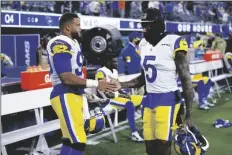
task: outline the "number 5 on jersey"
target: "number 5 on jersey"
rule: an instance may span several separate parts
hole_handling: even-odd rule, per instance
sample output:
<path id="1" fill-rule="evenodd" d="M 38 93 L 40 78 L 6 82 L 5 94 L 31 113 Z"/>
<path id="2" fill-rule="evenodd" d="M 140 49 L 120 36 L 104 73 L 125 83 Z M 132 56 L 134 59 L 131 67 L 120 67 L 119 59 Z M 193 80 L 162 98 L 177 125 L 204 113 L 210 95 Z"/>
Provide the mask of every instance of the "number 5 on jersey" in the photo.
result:
<path id="1" fill-rule="evenodd" d="M 155 64 L 151 64 L 152 60 L 154 62 L 156 60 L 156 56 L 145 56 L 143 64 L 145 71 L 146 80 L 150 83 L 154 82 L 156 79 L 157 75 L 157 71 L 154 65 Z M 149 68 L 151 70 L 151 74 L 149 74 L 149 70 L 148 72 Z"/>

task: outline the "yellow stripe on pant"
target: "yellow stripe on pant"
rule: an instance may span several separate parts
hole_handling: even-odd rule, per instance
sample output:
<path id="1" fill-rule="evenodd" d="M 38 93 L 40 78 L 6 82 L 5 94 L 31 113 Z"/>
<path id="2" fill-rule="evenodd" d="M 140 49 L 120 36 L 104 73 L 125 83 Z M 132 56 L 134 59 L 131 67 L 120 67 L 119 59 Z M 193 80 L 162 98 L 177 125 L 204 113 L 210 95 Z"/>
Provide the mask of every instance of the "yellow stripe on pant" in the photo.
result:
<path id="1" fill-rule="evenodd" d="M 60 121 L 61 130 L 63 135 L 63 137 L 70 139 L 71 143 L 86 143 L 86 134 L 84 130 L 84 126 L 83 109 L 83 100 L 81 95 L 78 95 L 70 93 L 66 93 L 66 94 L 58 96 L 55 97 L 51 99 L 51 103 L 53 108 L 57 115 Z"/>
<path id="2" fill-rule="evenodd" d="M 126 98 L 119 97 L 115 98 L 112 99 L 112 103 L 113 102 L 116 104 L 111 104 L 114 106 L 118 108 L 121 107 L 125 107 L 123 106 L 127 103 L 125 102 L 131 101 L 135 107 L 139 106 L 141 104 L 143 97 L 144 96 L 136 95 L 130 95 L 131 99 L 132 100 L 130 100 Z"/>
<path id="3" fill-rule="evenodd" d="M 176 120 L 177 114 L 179 110 L 180 106 L 180 104 L 177 104 L 173 106 L 159 106 L 153 109 L 147 108 L 149 107 L 144 108 L 144 115 L 143 120 L 144 126 L 143 124 L 144 139 L 147 140 L 151 140 L 158 139 L 162 140 L 171 141 L 172 139 L 173 131 L 171 128 L 176 125 Z"/>
<path id="4" fill-rule="evenodd" d="M 202 80 L 204 83 L 205 84 L 209 81 L 209 77 L 205 77 L 205 75 L 203 78 L 202 74 L 197 74 L 193 75 L 193 77 L 191 79 L 193 83 L 196 83 Z"/>

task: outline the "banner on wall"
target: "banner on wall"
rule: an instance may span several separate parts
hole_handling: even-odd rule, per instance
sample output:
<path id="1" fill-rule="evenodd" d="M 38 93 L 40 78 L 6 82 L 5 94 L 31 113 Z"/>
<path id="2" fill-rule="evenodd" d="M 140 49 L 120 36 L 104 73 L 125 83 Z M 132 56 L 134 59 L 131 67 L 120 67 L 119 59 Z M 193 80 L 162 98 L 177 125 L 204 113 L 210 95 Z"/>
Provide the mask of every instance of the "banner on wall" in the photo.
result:
<path id="1" fill-rule="evenodd" d="M 108 24 L 113 26 L 119 29 L 120 28 L 119 25 L 119 20 L 113 18 L 101 17 L 84 16 L 83 16 L 80 16 L 80 24 L 82 29 L 90 29 L 97 26 L 106 25 Z"/>
<path id="2" fill-rule="evenodd" d="M 16 66 L 31 66 L 36 65 L 36 50 L 39 45 L 39 42 L 40 38 L 38 34 L 31 34 L 29 35 L 2 35 L 1 38 L 1 52 L 7 54 L 11 59 L 15 65 Z"/>
<path id="3" fill-rule="evenodd" d="M 54 27 L 58 28 L 60 15 L 45 15 L 31 14 L 21 13 L 21 25 L 26 26 L 33 26 L 50 27 Z"/>
<path id="4" fill-rule="evenodd" d="M 19 22 L 19 18 L 20 14 L 18 13 L 9 12 L 5 12 L 1 11 L 1 25 L 10 26 L 19 26 L 20 24 Z"/>
<path id="5" fill-rule="evenodd" d="M 15 27 L 20 28 L 18 27 L 31 28 L 45 28 L 58 29 L 59 24 L 59 20 L 62 14 L 48 13 L 25 12 L 19 11 L 7 11 L 1 10 L 1 26 L 4 27 Z M 93 27 L 108 24 L 112 25 L 116 27 L 121 31 L 142 31 L 142 26 L 141 28 L 140 20 L 136 19 L 127 19 L 119 18 L 103 17 L 89 16 L 78 14 L 81 20 L 81 28 L 84 29 L 89 29 Z M 176 22 L 166 21 L 166 31 L 169 32 L 176 32 L 174 33 L 183 32 L 191 32 L 206 33 L 204 32 L 220 33 L 222 32 L 227 33 L 232 30 L 232 28 L 227 25 L 213 24 L 190 23 L 180 22 Z"/>

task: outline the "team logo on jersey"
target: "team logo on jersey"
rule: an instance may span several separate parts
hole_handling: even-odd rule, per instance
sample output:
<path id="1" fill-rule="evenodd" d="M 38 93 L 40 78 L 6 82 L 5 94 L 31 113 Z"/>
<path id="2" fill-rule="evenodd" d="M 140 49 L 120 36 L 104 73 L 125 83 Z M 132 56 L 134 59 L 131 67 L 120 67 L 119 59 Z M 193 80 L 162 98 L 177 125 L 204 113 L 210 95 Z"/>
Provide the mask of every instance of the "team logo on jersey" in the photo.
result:
<path id="1" fill-rule="evenodd" d="M 68 46 L 63 44 L 56 44 L 58 45 L 54 45 L 52 48 L 53 53 L 54 55 L 60 53 L 68 53 L 73 54 L 68 50 Z"/>
<path id="2" fill-rule="evenodd" d="M 175 52 L 179 51 L 183 51 L 188 52 L 188 44 L 185 39 L 184 39 L 180 37 L 176 40 L 174 47 Z"/>
<path id="3" fill-rule="evenodd" d="M 180 41 L 179 45 L 181 50 L 188 51 L 188 45 L 185 39 L 184 39 L 180 40 Z"/>

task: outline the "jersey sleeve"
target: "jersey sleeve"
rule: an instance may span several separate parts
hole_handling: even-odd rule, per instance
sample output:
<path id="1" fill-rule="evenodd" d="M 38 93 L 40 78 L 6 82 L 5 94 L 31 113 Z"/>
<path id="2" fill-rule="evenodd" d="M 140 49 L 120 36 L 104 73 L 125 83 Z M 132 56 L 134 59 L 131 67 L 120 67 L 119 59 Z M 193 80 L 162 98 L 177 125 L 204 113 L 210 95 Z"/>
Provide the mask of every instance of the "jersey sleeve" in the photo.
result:
<path id="1" fill-rule="evenodd" d="M 98 80 L 105 78 L 106 78 L 106 76 L 104 72 L 102 71 L 97 71 L 96 76 L 95 74 L 95 79 Z"/>
<path id="2" fill-rule="evenodd" d="M 60 74 L 66 72 L 72 72 L 71 61 L 72 56 L 71 49 L 71 45 L 68 43 L 62 40 L 56 40 L 51 44 L 50 49 L 53 61 L 54 67 L 55 70 L 57 74 Z"/>
<path id="3" fill-rule="evenodd" d="M 174 58 L 176 54 L 176 53 L 180 51 L 182 51 L 186 53 L 187 55 L 188 49 L 188 44 L 186 40 L 182 37 L 178 37 L 175 41 L 174 44 L 174 48 L 173 46 L 174 50 L 173 49 L 174 53 Z"/>

